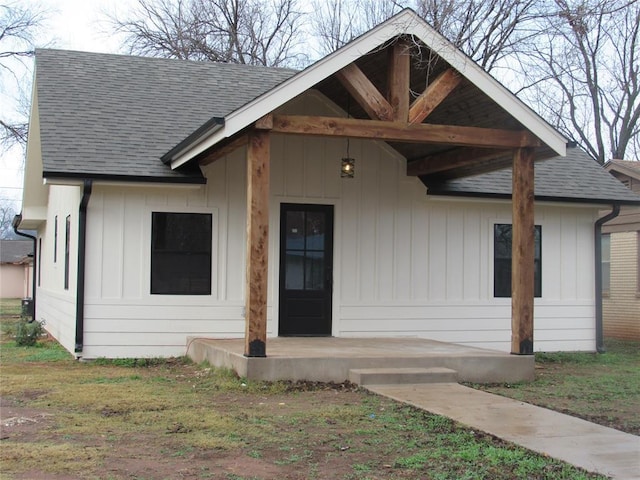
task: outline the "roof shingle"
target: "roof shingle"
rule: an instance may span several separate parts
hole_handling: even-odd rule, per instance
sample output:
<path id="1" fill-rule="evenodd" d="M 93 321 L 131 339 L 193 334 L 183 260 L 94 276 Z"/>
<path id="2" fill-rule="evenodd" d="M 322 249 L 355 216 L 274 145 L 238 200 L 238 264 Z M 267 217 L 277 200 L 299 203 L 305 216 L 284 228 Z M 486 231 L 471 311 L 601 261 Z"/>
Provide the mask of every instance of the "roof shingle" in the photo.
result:
<path id="1" fill-rule="evenodd" d="M 567 148 L 567 157 L 556 157 L 535 162 L 535 198 L 541 200 L 553 200 L 573 202 L 583 202 L 609 204 L 613 203 L 628 204 L 640 204 L 640 197 L 629 190 L 579 147 Z M 510 197 L 512 190 L 512 169 L 508 168 L 484 174 L 446 181 L 438 185 L 432 185 L 429 189 L 430 194 L 470 196 L 487 196 Z"/>
<path id="2" fill-rule="evenodd" d="M 292 70 L 242 65 L 188 61 L 45 49 L 38 49 L 36 53 L 36 81 L 40 122 L 44 176 L 124 177 L 183 180 L 201 178 L 201 173 L 173 171 L 159 160 L 164 154 L 212 117 L 223 117 L 295 74 Z"/>

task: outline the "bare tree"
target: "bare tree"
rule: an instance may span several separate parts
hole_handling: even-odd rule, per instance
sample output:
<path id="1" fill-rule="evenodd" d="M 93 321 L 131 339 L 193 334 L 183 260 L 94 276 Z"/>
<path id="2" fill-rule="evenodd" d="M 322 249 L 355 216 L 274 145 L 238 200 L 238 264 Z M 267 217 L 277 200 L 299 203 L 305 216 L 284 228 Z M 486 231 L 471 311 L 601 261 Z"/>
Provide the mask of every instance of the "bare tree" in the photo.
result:
<path id="1" fill-rule="evenodd" d="M 321 47 L 320 53 L 326 54 L 338 48 L 357 36 L 390 17 L 404 8 L 412 8 L 436 30 L 480 64 L 485 70 L 490 71 L 507 57 L 517 53 L 527 40 L 535 34 L 532 28 L 532 22 L 544 13 L 540 1 L 532 0 L 396 0 L 383 2 L 376 0 L 332 0 L 323 2 L 314 2 L 314 12 L 312 16 L 313 33 L 317 37 Z"/>
<path id="2" fill-rule="evenodd" d="M 0 5 L 0 75 L 3 79 L 3 95 L 11 95 L 20 96 L 21 89 L 24 75 L 17 72 L 26 70 L 25 60 L 33 56 L 34 37 L 45 20 L 45 13 L 28 9 L 18 1 L 4 5 Z M 27 124 L 23 99 L 18 101 L 23 111 L 19 112 L 16 118 L 5 117 L 9 109 L 3 109 L 3 118 L 0 118 L 0 144 L 4 150 L 10 148 L 15 144 L 25 145 L 27 138 Z M 7 77 L 11 78 L 11 82 L 5 82 Z"/>
<path id="3" fill-rule="evenodd" d="M 364 0 L 314 0 L 312 4 L 311 27 L 312 34 L 318 43 L 317 52 L 321 57 L 338 49 L 356 37 L 384 21 L 402 9 L 401 5 L 394 1 Z"/>
<path id="4" fill-rule="evenodd" d="M 532 28 L 535 20 L 546 14 L 543 2 L 536 0 L 416 0 L 416 12 L 446 38 L 463 51 L 487 71 L 491 71 L 507 58 L 521 53 L 530 38 L 536 35 L 536 31 Z"/>
<path id="5" fill-rule="evenodd" d="M 640 57 L 638 40 L 640 36 L 640 3 L 636 1 L 604 0 L 554 0 L 556 11 L 554 15 L 546 17 L 542 29 L 543 33 L 536 42 L 532 56 L 521 59 L 526 68 L 539 78 L 524 91 L 544 115 L 566 135 L 579 141 L 600 163 L 612 158 L 624 159 L 627 155 L 639 155 L 638 145 L 640 110 Z"/>
<path id="6" fill-rule="evenodd" d="M 13 231 L 13 227 L 12 223 L 16 212 L 14 206 L 9 202 L 1 199 L 0 204 L 0 239 L 14 238 L 15 236 Z"/>
<path id="7" fill-rule="evenodd" d="M 112 16 L 112 22 L 117 30 L 127 35 L 127 43 L 131 53 L 174 58 L 275 66 L 293 65 L 302 61 L 301 53 L 295 49 L 301 37 L 302 12 L 298 10 L 297 0 L 137 0 L 136 7 L 126 20 Z"/>

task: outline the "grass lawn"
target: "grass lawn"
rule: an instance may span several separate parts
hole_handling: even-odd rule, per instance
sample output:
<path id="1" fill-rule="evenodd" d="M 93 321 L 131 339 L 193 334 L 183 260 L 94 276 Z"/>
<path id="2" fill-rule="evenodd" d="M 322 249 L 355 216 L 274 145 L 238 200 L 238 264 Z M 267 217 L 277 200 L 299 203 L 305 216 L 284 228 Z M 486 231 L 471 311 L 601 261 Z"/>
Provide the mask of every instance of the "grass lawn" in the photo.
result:
<path id="1" fill-rule="evenodd" d="M 106 480 L 213 479 L 239 480 L 248 479 L 595 479 L 600 477 L 461 426 L 449 420 L 357 389 L 349 384 L 324 384 L 248 382 L 227 371 L 194 364 L 185 359 L 77 362 L 55 342 L 45 338 L 34 347 L 17 347 L 12 337 L 20 309 L 3 301 L 0 346 L 0 399 L 2 410 L 0 473 L 1 479 L 102 479 Z M 524 386 L 516 388 L 525 394 Z"/>
<path id="2" fill-rule="evenodd" d="M 590 421 L 640 436 L 640 342 L 609 339 L 605 342 L 607 352 L 602 354 L 588 353 L 536 353 L 536 379 L 533 383 L 490 385 L 474 385 L 474 387 L 583 418 Z"/>

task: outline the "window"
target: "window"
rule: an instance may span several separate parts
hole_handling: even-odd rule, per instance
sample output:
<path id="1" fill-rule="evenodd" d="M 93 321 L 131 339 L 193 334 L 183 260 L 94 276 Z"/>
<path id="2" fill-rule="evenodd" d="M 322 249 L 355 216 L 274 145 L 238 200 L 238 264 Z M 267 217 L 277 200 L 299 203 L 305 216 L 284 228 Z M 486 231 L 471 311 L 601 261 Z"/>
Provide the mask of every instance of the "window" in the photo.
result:
<path id="1" fill-rule="evenodd" d="M 53 258 L 53 262 L 56 263 L 57 261 L 58 238 L 58 216 L 56 215 L 54 219 L 54 241 Z"/>
<path id="2" fill-rule="evenodd" d="M 65 253 L 64 278 L 64 289 L 67 290 L 69 289 L 69 283 L 70 251 L 70 246 L 71 224 L 71 219 L 70 215 L 66 217 L 65 228 Z"/>
<path id="3" fill-rule="evenodd" d="M 211 295 L 212 214 L 152 212 L 151 259 L 151 294 L 186 295 Z"/>
<path id="4" fill-rule="evenodd" d="M 512 251 L 512 224 L 494 224 L 494 297 L 511 297 Z M 535 254 L 534 256 L 535 260 L 534 267 L 535 271 L 534 288 L 534 297 L 541 297 L 541 226 L 535 225 L 535 238 L 534 242 Z"/>
<path id="5" fill-rule="evenodd" d="M 601 235 L 601 257 L 602 273 L 601 271 L 602 279 L 602 291 L 603 295 L 610 295 L 610 284 L 611 262 L 611 235 L 607 233 Z"/>
<path id="6" fill-rule="evenodd" d="M 38 276 L 37 285 L 38 287 L 41 286 L 41 276 L 42 254 L 42 239 L 41 236 L 38 240 L 38 244 L 37 265 L 38 270 L 37 274 Z"/>

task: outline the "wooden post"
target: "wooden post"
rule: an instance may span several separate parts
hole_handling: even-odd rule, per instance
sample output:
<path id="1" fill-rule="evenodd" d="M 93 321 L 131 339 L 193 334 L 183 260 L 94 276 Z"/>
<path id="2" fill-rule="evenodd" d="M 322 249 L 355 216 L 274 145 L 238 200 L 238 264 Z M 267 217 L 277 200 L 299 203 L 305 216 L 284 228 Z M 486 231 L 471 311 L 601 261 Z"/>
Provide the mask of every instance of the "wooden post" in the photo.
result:
<path id="1" fill-rule="evenodd" d="M 511 354 L 533 354 L 533 336 L 535 257 L 534 245 L 535 239 L 534 210 L 534 150 L 530 148 L 519 148 L 514 151 L 513 159 L 512 188 L 512 324 Z"/>
<path id="2" fill-rule="evenodd" d="M 270 136 L 269 131 L 255 130 L 248 133 L 247 158 L 247 242 L 245 292 L 246 297 L 245 320 L 246 325 L 245 334 L 245 357 L 266 357 L 266 330 L 268 257 L 269 201 Z"/>

